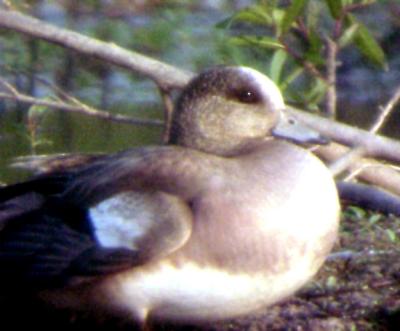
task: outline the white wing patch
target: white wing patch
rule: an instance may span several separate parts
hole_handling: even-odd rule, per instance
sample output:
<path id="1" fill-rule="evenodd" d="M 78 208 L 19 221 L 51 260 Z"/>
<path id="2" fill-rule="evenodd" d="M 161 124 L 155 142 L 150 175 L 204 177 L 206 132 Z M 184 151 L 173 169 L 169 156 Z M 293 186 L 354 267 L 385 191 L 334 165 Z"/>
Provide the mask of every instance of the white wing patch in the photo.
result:
<path id="1" fill-rule="evenodd" d="M 137 247 L 135 243 L 150 230 L 154 221 L 154 211 L 146 203 L 147 197 L 144 193 L 126 192 L 112 197 L 99 203 L 95 206 L 89 209 L 89 215 L 95 231 L 95 235 L 97 239 L 102 246 L 110 248 L 117 247 L 123 247 L 131 249 L 136 249 Z"/>

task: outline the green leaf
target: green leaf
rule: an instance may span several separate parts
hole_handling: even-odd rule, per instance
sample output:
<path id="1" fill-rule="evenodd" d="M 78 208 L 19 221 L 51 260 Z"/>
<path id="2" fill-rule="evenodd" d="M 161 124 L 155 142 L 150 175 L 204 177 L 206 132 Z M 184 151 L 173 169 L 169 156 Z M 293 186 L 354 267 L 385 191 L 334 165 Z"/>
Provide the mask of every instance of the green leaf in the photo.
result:
<path id="1" fill-rule="evenodd" d="M 292 71 L 280 85 L 280 88 L 282 92 L 286 90 L 289 85 L 298 77 L 304 72 L 304 68 L 302 66 L 298 66 L 297 68 Z"/>
<path id="2" fill-rule="evenodd" d="M 341 0 L 327 0 L 325 1 L 329 9 L 330 13 L 334 19 L 338 19 L 340 16 L 342 12 L 343 8 L 343 4 Z"/>
<path id="3" fill-rule="evenodd" d="M 377 213 L 372 214 L 368 219 L 368 222 L 372 225 L 378 222 L 382 219 L 382 215 Z"/>
<path id="4" fill-rule="evenodd" d="M 281 49 L 277 49 L 274 53 L 272 57 L 270 65 L 269 76 L 272 80 L 278 84 L 280 83 L 282 72 L 283 66 L 286 61 L 287 57 L 287 53 L 283 50 Z"/>
<path id="5" fill-rule="evenodd" d="M 35 149 L 39 147 L 52 146 L 54 142 L 48 139 L 42 138 L 43 139 L 34 140 L 36 141 L 31 141 L 31 144 L 34 149 Z"/>
<path id="6" fill-rule="evenodd" d="M 279 8 L 273 8 L 271 11 L 271 15 L 273 19 L 273 24 L 276 28 L 277 26 L 277 34 L 279 37 L 280 33 L 280 28 L 279 28 L 281 25 L 286 12 L 286 10 Z"/>
<path id="7" fill-rule="evenodd" d="M 262 6 L 256 5 L 249 7 L 245 8 L 239 11 L 230 17 L 216 24 L 216 28 L 229 28 L 233 23 L 237 21 L 241 22 L 245 22 L 258 25 L 269 25 L 273 23 L 272 17 L 266 9 Z"/>
<path id="8" fill-rule="evenodd" d="M 381 47 L 367 28 L 366 26 L 359 21 L 352 15 L 348 14 L 346 18 L 348 23 L 352 25 L 357 24 L 360 26 L 355 36 L 355 42 L 357 47 L 366 59 L 375 65 L 387 71 L 388 66 L 385 54 Z"/>
<path id="9" fill-rule="evenodd" d="M 284 16 L 280 25 L 280 35 L 281 35 L 287 32 L 290 28 L 295 20 L 299 17 L 308 1 L 309 0 L 293 0 L 291 4 L 285 11 L 285 12 Z"/>
<path id="10" fill-rule="evenodd" d="M 276 49 L 283 48 L 285 47 L 274 38 L 257 36 L 249 35 L 244 35 L 246 36 L 233 37 L 229 39 L 230 43 L 241 46 L 246 46 L 250 45 L 268 49 Z"/>
<path id="11" fill-rule="evenodd" d="M 355 206 L 348 206 L 345 210 L 344 212 L 345 216 L 350 218 L 352 219 L 356 219 L 360 220 L 365 218 L 366 216 L 366 211 L 363 209 L 359 207 Z"/>
<path id="12" fill-rule="evenodd" d="M 338 40 L 337 43 L 340 49 L 345 47 L 353 41 L 359 29 L 359 26 L 356 22 L 348 27 L 347 27 L 341 36 Z"/>
<path id="13" fill-rule="evenodd" d="M 397 238 L 397 237 L 396 233 L 392 230 L 390 229 L 386 229 L 386 233 L 388 237 L 391 242 L 396 242 Z"/>
<path id="14" fill-rule="evenodd" d="M 325 96 L 327 88 L 327 84 L 324 80 L 320 79 L 315 79 L 313 86 L 306 94 L 306 97 L 307 103 L 311 104 L 315 104 L 319 103 L 324 96 Z"/>
<path id="15" fill-rule="evenodd" d="M 331 276 L 328 277 L 326 281 L 326 286 L 329 288 L 333 288 L 337 285 L 337 281 L 336 277 L 331 275 Z"/>
<path id="16" fill-rule="evenodd" d="M 37 122 L 45 115 L 50 111 L 49 106 L 39 105 L 34 104 L 30 106 L 28 112 L 28 120 Z M 47 101 L 45 100 L 51 100 L 51 98 L 47 97 L 46 97 L 41 100 Z"/>
<path id="17" fill-rule="evenodd" d="M 321 56 L 324 45 L 320 37 L 316 31 L 314 30 L 310 30 L 309 33 L 308 44 L 308 48 L 304 56 L 305 59 L 317 65 L 321 65 L 325 63 L 325 59 Z"/>

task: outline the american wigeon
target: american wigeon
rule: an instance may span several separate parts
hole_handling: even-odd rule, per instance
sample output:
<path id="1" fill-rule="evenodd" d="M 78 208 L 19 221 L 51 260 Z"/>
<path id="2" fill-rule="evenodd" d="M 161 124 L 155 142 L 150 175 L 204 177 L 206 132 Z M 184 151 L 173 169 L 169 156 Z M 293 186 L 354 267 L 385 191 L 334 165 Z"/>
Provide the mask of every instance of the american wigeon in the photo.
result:
<path id="1" fill-rule="evenodd" d="M 329 171 L 321 161 L 307 150 L 281 138 L 300 143 L 324 142 L 318 134 L 300 125 L 284 114 L 285 105 L 278 87 L 262 73 L 246 67 L 216 67 L 201 73 L 190 82 L 177 101 L 168 145 L 137 148 L 105 156 L 94 157 L 67 167 L 60 164 L 52 170 L 26 181 L 0 189 L 0 283 L 9 289 L 29 290 L 57 307 L 102 310 L 131 317 L 143 325 L 150 319 L 197 322 L 223 319 L 246 314 L 275 303 L 291 295 L 313 277 L 330 251 L 337 235 L 340 206 L 334 181 Z"/>

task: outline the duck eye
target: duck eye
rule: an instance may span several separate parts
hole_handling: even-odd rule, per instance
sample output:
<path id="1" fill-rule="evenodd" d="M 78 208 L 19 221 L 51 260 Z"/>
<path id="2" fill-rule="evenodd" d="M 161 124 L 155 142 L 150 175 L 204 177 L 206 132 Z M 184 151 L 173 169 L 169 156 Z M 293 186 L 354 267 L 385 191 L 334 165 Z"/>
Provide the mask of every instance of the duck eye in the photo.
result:
<path id="1" fill-rule="evenodd" d="M 241 90 L 235 91 L 235 97 L 238 101 L 243 103 L 252 104 L 260 102 L 260 97 L 256 92 L 246 89 Z"/>

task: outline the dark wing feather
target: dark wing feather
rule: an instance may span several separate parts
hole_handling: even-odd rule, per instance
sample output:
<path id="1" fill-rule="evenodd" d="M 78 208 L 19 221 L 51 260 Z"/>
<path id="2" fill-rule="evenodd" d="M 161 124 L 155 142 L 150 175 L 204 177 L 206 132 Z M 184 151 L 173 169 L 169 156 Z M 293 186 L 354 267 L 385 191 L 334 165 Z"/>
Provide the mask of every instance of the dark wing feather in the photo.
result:
<path id="1" fill-rule="evenodd" d="M 7 288 L 24 286 L 35 289 L 64 286 L 78 279 L 94 276 L 100 276 L 128 268 L 139 263 L 139 257 L 135 251 L 122 248 L 104 248 L 98 245 L 89 234 L 74 230 L 64 223 L 62 219 L 45 214 L 41 211 L 34 211 L 12 220 L 4 230 L 0 232 L 0 284 L 7 284 Z"/>
<path id="2" fill-rule="evenodd" d="M 182 245 L 190 235 L 192 218 L 191 211 L 185 200 L 171 192 L 183 188 L 173 186 L 181 172 L 175 167 L 185 155 L 181 150 L 170 147 L 157 149 L 140 149 L 102 157 L 96 157 L 92 163 L 69 168 L 64 171 L 40 175 L 26 182 L 0 188 L 0 288 L 17 288 L 23 286 L 34 289 L 65 286 L 87 278 L 100 277 L 140 265 L 152 259 L 156 259 L 170 253 Z M 124 197 L 135 200 L 136 193 L 145 209 L 145 215 L 150 215 L 142 233 L 132 237 L 135 241 L 132 246 L 126 245 L 102 246 L 95 233 L 89 211 L 91 206 L 130 190 L 138 192 Z M 127 221 L 143 224 L 143 219 L 137 221 L 134 214 L 136 210 L 140 212 L 141 204 L 136 204 L 138 209 L 128 209 Z M 129 201 L 120 206 L 130 205 Z M 150 191 L 142 192 L 149 187 Z"/>

